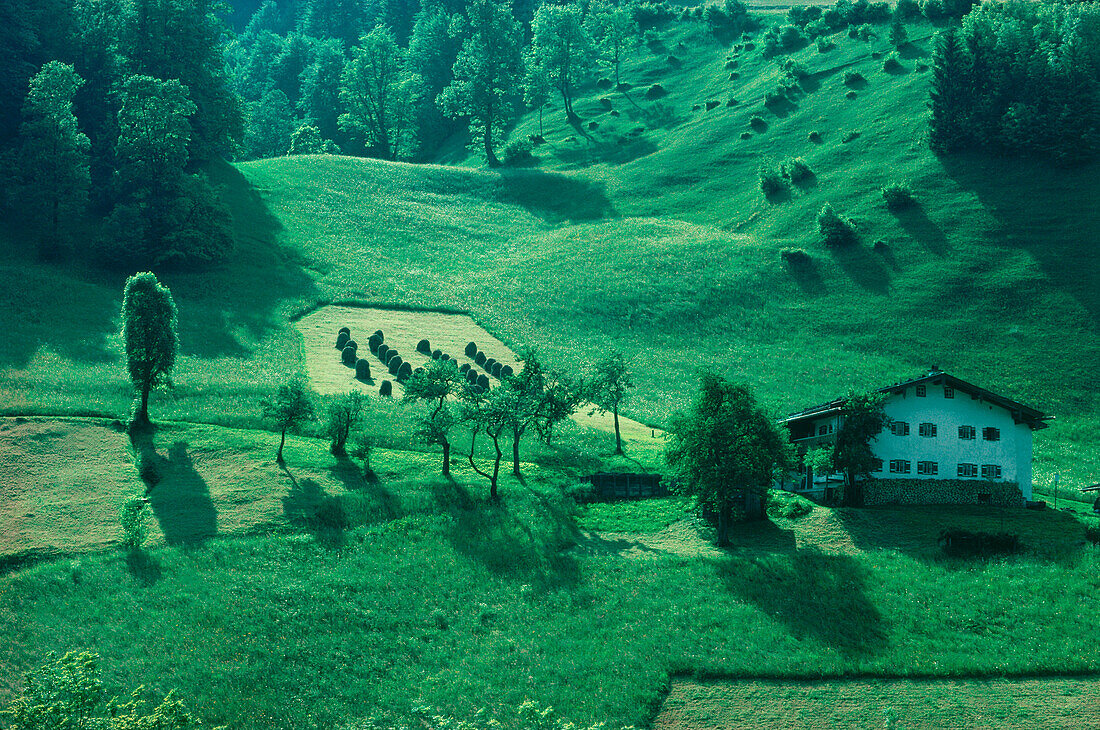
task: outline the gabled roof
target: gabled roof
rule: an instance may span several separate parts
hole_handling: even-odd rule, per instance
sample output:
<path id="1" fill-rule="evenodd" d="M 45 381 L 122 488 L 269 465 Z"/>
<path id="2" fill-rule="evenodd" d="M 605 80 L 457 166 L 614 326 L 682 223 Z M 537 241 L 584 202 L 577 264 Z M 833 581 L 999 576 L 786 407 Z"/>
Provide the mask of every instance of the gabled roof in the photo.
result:
<path id="1" fill-rule="evenodd" d="M 877 389 L 877 393 L 898 394 L 911 386 L 928 383 L 945 385 L 1001 407 L 1010 412 L 1016 421 L 1025 423 L 1034 430 L 1045 428 L 1048 420 L 1053 418 L 1036 409 L 977 386 L 940 370 L 934 368 L 925 375 Z M 838 412 L 847 400 L 846 396 L 794 413 L 783 419 L 784 423 L 829 415 Z"/>

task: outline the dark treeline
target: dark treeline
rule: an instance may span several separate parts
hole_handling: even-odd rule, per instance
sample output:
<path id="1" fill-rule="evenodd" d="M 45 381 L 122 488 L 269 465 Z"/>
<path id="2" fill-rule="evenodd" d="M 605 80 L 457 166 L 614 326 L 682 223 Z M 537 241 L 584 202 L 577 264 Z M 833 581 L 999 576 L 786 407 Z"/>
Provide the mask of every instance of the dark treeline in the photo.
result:
<path id="1" fill-rule="evenodd" d="M 933 88 L 931 98 L 930 140 L 934 149 L 945 151 L 973 148 L 987 148 L 1005 152 L 1041 154 L 1065 164 L 1094 159 L 1100 146 L 1100 5 L 1096 3 L 1052 4 L 1016 1 L 1003 4 L 986 3 L 967 15 L 960 28 L 946 30 L 939 38 L 935 55 Z"/>

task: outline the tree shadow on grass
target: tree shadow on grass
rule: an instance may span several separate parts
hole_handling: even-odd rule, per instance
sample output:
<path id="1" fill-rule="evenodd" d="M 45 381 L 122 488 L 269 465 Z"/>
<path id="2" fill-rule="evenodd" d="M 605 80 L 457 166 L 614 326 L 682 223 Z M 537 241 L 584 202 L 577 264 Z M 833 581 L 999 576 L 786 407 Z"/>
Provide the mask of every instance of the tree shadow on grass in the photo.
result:
<path id="1" fill-rule="evenodd" d="M 1089 312 L 1095 323 L 1100 323 L 1100 248 L 1095 244 L 1100 238 L 1100 206 L 1096 203 L 1100 190 L 1100 162 L 1069 168 L 1058 167 L 1045 160 L 1015 157 L 996 157 L 974 153 L 940 156 L 945 172 L 963 188 L 975 194 L 985 210 L 996 219 L 996 225 L 987 230 L 975 229 L 972 235 L 981 236 L 991 244 L 1008 250 L 1023 249 L 1031 255 L 1054 285 L 1074 298 Z"/>
<path id="2" fill-rule="evenodd" d="M 162 479 L 148 492 L 148 498 L 168 545 L 184 545 L 202 543 L 217 534 L 217 512 L 210 497 L 208 485 L 195 469 L 185 442 L 176 442 L 169 450 L 167 459 L 163 459 L 158 465 Z"/>
<path id="3" fill-rule="evenodd" d="M 784 623 L 797 639 L 814 639 L 850 658 L 875 656 L 886 647 L 888 633 L 884 619 L 866 594 L 873 575 L 851 556 L 824 554 L 810 549 L 762 553 L 745 551 L 720 561 L 717 570 L 727 589 L 740 599 L 756 606 L 766 615 Z"/>
<path id="4" fill-rule="evenodd" d="M 644 157 L 657 151 L 657 145 L 647 138 L 639 136 L 631 137 L 622 135 L 606 138 L 590 138 L 587 145 L 574 148 L 564 148 L 555 153 L 559 160 L 571 169 L 579 169 L 602 163 L 624 164 Z"/>
<path id="5" fill-rule="evenodd" d="M 803 293 L 812 297 L 819 297 L 827 294 L 827 289 L 819 268 L 817 261 L 808 257 L 806 261 L 791 261 L 786 264 L 787 269 Z"/>
<path id="6" fill-rule="evenodd" d="M 941 227 L 930 219 L 922 206 L 915 202 L 905 208 L 893 211 L 893 214 L 906 233 L 933 254 L 942 257 L 948 255 L 951 249 L 949 242 Z"/>
<path id="7" fill-rule="evenodd" d="M 580 581 L 580 571 L 576 556 L 562 546 L 556 536 L 547 537 L 534 531 L 510 509 L 506 497 L 495 501 L 470 495 L 463 485 L 453 481 L 438 480 L 432 484 L 439 511 L 447 518 L 441 523 L 445 537 L 458 553 L 479 564 L 494 576 L 531 585 L 539 594 L 576 586 Z M 557 519 L 554 515 L 540 514 L 540 518 Z"/>
<path id="8" fill-rule="evenodd" d="M 237 168 L 227 163 L 215 163 L 207 171 L 232 215 L 236 247 L 226 261 L 215 268 L 191 272 L 167 272 L 160 277 L 172 291 L 179 309 L 179 336 L 181 354 L 205 357 L 249 357 L 252 351 L 251 343 L 262 339 L 270 332 L 282 326 L 280 307 L 285 301 L 307 301 L 316 299 L 319 293 L 314 281 L 306 272 L 308 264 L 298 252 L 283 247 L 277 239 L 284 228 L 256 189 Z"/>
<path id="9" fill-rule="evenodd" d="M 133 578 L 146 587 L 153 585 L 161 579 L 163 572 L 159 561 L 145 550 L 139 548 L 128 551 L 125 560 L 127 570 Z"/>
<path id="10" fill-rule="evenodd" d="M 890 274 L 882 260 L 876 256 L 866 247 L 857 243 L 830 248 L 834 259 L 847 275 L 857 284 L 868 291 L 879 294 L 888 294 L 891 279 Z"/>
<path id="11" fill-rule="evenodd" d="M 522 206 L 551 222 L 565 222 L 593 220 L 605 217 L 613 212 L 613 206 L 602 187 L 594 183 L 564 175 L 533 170 L 507 170 L 499 172 L 499 197 L 504 202 Z"/>
<path id="12" fill-rule="evenodd" d="M 314 479 L 297 480 L 287 470 L 287 474 L 291 481 L 291 488 L 287 495 L 282 498 L 284 513 L 290 523 L 295 526 L 306 529 L 311 532 L 320 544 L 330 548 L 337 548 L 343 546 L 346 540 L 345 532 L 349 522 L 345 506 L 335 497 L 326 493 Z"/>
<path id="13" fill-rule="evenodd" d="M 912 60 L 927 57 L 929 54 L 923 47 L 913 42 L 907 42 L 898 49 L 898 57 L 908 60 Z"/>

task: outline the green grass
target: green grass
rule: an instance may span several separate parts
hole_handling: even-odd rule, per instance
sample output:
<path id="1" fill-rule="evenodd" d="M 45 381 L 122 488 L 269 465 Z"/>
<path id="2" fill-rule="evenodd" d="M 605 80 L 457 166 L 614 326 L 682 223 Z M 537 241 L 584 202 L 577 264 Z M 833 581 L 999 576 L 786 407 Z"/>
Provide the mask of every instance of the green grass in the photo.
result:
<path id="1" fill-rule="evenodd" d="M 589 504 L 579 508 L 577 523 L 582 529 L 609 532 L 632 533 L 645 533 L 658 532 L 671 524 L 692 514 L 694 510 L 693 499 L 681 497 L 668 497 L 664 498 Z"/>
<path id="2" fill-rule="evenodd" d="M 144 684 L 155 694 L 177 688 L 205 720 L 240 728 L 343 727 L 368 714 L 406 720 L 420 704 L 465 717 L 481 706 L 508 708 L 529 697 L 576 721 L 645 724 L 654 716 L 671 675 L 809 677 L 854 673 L 876 676 L 1056 673 L 1095 670 L 1100 660 L 1090 619 L 1100 607 L 1100 551 L 1083 545 L 1081 525 L 1057 512 L 988 514 L 973 509 L 949 518 L 932 510 L 814 511 L 821 518 L 751 526 L 740 532 L 738 546 L 726 555 L 688 557 L 657 549 L 636 556 L 569 550 L 576 534 L 555 478 L 505 482 L 501 505 L 488 504 L 478 486 L 439 480 L 378 486 L 389 491 L 387 517 L 356 528 L 228 539 L 150 550 L 141 558 L 105 553 L 40 565 L 0 578 L 0 658 L 10 690 L 15 668 L 37 662 L 45 651 L 87 647 L 100 653 L 112 688 Z M 1011 560 L 969 563 L 941 558 L 933 538 L 937 523 L 981 527 L 999 519 L 1026 535 L 1027 553 Z"/>
<path id="3" fill-rule="evenodd" d="M 835 51 L 794 54 L 813 74 L 804 94 L 784 108 L 766 109 L 761 100 L 778 83 L 778 64 L 752 53 L 730 58 L 696 23 L 662 31 L 663 50 L 638 49 L 625 69 L 636 91 L 610 96 L 619 118 L 602 113 L 595 88 L 582 87 L 576 110 L 600 125 L 589 140 L 550 110 L 538 170 L 504 172 L 317 156 L 213 166 L 211 174 L 232 209 L 240 246 L 230 260 L 205 272 L 163 274 L 179 305 L 182 349 L 174 390 L 153 397 L 154 418 L 251 429 L 260 426 L 258 402 L 278 381 L 304 368 L 292 317 L 325 301 L 354 301 L 463 310 L 513 349 L 536 345 L 548 363 L 578 373 L 616 347 L 630 356 L 637 386 L 623 412 L 657 426 L 689 401 L 699 366 L 745 381 L 777 413 L 921 372 L 932 364 L 1058 415 L 1035 439 L 1036 493 L 1061 474 L 1061 498 L 1099 478 L 1095 372 L 1100 369 L 1097 165 L 1063 171 L 1029 160 L 932 155 L 922 140 L 929 75 L 915 69 L 927 56 L 902 57 L 908 74 L 885 74 L 868 45 L 837 34 Z M 529 443 L 527 484 L 505 479 L 502 507 L 483 502 L 484 484 L 457 468 L 454 483 L 434 477 L 437 455 L 410 452 L 413 413 L 375 410 L 367 426 L 394 463 L 377 486 L 300 488 L 242 471 L 241 495 L 260 494 L 284 511 L 272 525 L 150 550 L 141 561 L 110 552 L 42 564 L 0 576 L 0 694 L 13 692 L 18 674 L 49 650 L 90 648 L 101 652 L 113 687 L 179 688 L 208 720 L 243 727 L 337 727 L 378 711 L 404 717 L 420 702 L 463 716 L 479 705 L 510 706 L 529 696 L 580 722 L 647 723 L 674 673 L 787 677 L 1095 671 L 1100 665 L 1091 619 L 1099 610 L 1098 549 L 1084 546 L 1081 523 L 1060 511 L 981 514 L 972 510 L 827 510 L 746 529 L 737 549 L 717 557 L 637 544 L 571 549 L 578 525 L 643 533 L 672 517 L 675 503 L 589 508 L 576 521 L 562 493 L 585 468 L 656 466 L 655 453 L 610 460 L 608 435 L 576 429 L 548 450 Z M 8 227 L 0 267 L 0 413 L 124 416 L 131 405 L 116 323 L 124 274 L 34 262 L 30 236 Z M 1002 521 L 1024 534 L 1026 553 L 1011 560 L 969 564 L 941 559 L 934 537 L 944 525 L 999 531 Z M 260 452 L 274 443 L 272 434 L 179 424 L 163 432 L 198 449 Z M 766 201 L 755 180 L 761 157 L 803 157 L 816 174 L 784 200 Z M 817 240 L 815 217 L 826 201 L 858 223 L 859 245 L 829 252 Z M 332 476 L 323 443 L 294 438 L 289 463 Z M 900 181 L 912 188 L 917 206 L 894 215 L 883 204 L 881 186 Z M 779 257 L 784 247 L 807 250 L 813 265 L 790 270 Z M 929 52 L 930 25 L 910 27 L 914 55 Z M 861 72 L 868 85 L 847 100 L 844 70 Z M 227 492 L 215 515 L 219 525 L 238 513 Z M 657 104 L 641 100 L 654 81 L 671 92 Z M 520 119 L 512 136 L 534 133 L 537 118 Z M 740 139 L 757 113 L 767 129 Z M 711 98 L 724 102 L 712 111 L 691 111 Z M 685 61 L 678 70 L 663 62 L 669 52 Z"/>

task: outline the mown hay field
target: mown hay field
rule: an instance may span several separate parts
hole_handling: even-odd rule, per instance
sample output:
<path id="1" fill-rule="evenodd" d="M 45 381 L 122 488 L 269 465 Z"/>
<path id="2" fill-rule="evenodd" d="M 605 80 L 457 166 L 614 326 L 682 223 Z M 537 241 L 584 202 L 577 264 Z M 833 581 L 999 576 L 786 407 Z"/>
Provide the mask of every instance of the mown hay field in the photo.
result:
<path id="1" fill-rule="evenodd" d="M 984 730 L 992 727 L 1001 730 L 1079 730 L 1100 727 L 1100 677 L 1040 677 L 1016 679 L 842 679 L 815 681 L 740 680 L 724 682 L 672 681 L 670 692 L 653 726 L 654 730 L 724 730 L 730 728 L 753 728 L 757 730 L 830 730 L 834 728 L 871 729 L 894 727 L 910 730 Z M 895 724 L 887 725 L 887 717 L 892 717 Z"/>

